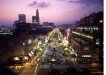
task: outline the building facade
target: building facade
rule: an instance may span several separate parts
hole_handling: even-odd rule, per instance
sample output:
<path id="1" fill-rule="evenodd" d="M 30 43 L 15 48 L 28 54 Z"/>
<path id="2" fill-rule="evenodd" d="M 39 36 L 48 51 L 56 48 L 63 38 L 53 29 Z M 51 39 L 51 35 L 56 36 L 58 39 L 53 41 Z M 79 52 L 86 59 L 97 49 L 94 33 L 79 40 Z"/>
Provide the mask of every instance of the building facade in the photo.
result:
<path id="1" fill-rule="evenodd" d="M 24 14 L 19 14 L 19 22 L 26 22 L 26 15 Z"/>
<path id="2" fill-rule="evenodd" d="M 96 12 L 92 13 L 88 16 L 86 16 L 76 23 L 76 26 L 73 28 L 72 33 L 71 44 L 74 50 L 77 52 L 78 56 L 79 57 L 77 57 L 79 61 L 87 60 L 87 62 L 90 61 L 97 61 L 101 63 L 103 63 L 103 12 L 94 13 Z"/>
<path id="3" fill-rule="evenodd" d="M 38 8 L 36 11 L 36 16 L 32 16 L 32 23 L 39 25 L 40 24 L 39 13 Z"/>

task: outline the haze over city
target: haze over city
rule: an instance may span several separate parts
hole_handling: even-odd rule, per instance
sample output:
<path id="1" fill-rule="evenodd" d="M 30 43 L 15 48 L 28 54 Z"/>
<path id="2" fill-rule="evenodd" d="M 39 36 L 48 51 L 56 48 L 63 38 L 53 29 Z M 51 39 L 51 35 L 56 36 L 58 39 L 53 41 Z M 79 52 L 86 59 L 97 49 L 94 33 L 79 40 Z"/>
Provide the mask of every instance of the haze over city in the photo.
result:
<path id="1" fill-rule="evenodd" d="M 0 20 L 0 25 L 5 25 L 12 26 L 14 22 L 14 21 L 18 20 L 18 14 L 25 14 L 26 16 L 27 22 L 32 22 L 32 16 L 36 15 L 36 9 L 39 9 L 40 19 L 40 23 L 47 21 L 49 22 L 53 22 L 56 24 L 54 25 L 66 24 L 70 24 L 76 22 L 76 20 L 79 20 L 80 18 L 85 16 L 85 14 L 88 15 L 93 12 L 103 11 L 103 0 L 90 0 L 92 1 L 86 0 L 0 0 L 0 8 L 1 6 L 0 13 L 1 13 Z"/>

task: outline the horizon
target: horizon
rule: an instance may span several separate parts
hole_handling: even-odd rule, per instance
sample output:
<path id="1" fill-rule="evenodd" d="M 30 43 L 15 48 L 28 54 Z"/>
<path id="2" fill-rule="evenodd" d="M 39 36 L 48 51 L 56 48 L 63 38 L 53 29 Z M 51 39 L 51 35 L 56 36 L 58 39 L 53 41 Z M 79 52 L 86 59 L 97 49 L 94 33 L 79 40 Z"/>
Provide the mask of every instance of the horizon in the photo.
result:
<path id="1" fill-rule="evenodd" d="M 47 22 L 53 22 L 55 25 L 70 24 L 74 23 L 82 17 L 86 16 L 84 15 L 89 15 L 91 13 L 95 11 L 96 12 L 103 11 L 103 0 L 92 0 L 92 2 L 91 2 L 88 0 L 53 0 L 55 1 L 47 0 L 28 0 L 24 1 L 20 0 L 16 1 L 17 0 L 1 0 L 0 3 L 1 10 L 0 11 L 2 15 L 1 14 L 0 21 L 0 27 L 1 25 L 5 25 L 12 26 L 14 22 L 14 21 L 18 20 L 18 14 L 25 14 L 26 16 L 26 21 L 27 23 L 31 23 L 32 21 L 32 16 L 35 16 L 36 14 L 36 9 L 39 9 L 40 23 Z M 8 6 L 8 10 L 7 8 Z"/>

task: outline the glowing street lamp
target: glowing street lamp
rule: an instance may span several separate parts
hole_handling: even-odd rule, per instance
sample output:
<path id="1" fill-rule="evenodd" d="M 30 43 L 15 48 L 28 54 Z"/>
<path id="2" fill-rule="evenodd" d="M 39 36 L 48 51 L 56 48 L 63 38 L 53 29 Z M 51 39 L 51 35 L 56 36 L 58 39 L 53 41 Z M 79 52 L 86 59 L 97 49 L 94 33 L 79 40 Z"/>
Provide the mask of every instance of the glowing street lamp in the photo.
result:
<path id="1" fill-rule="evenodd" d="M 14 60 L 18 61 L 19 59 L 20 61 L 19 57 L 15 57 Z"/>
<path id="2" fill-rule="evenodd" d="M 31 52 L 32 56 L 34 53 L 32 50 Z"/>
<path id="3" fill-rule="evenodd" d="M 31 53 L 27 54 L 31 57 L 32 57 L 32 54 Z"/>
<path id="4" fill-rule="evenodd" d="M 51 60 L 52 62 L 56 61 L 53 57 Z"/>
<path id="5" fill-rule="evenodd" d="M 23 58 L 26 60 L 30 59 L 26 56 Z"/>

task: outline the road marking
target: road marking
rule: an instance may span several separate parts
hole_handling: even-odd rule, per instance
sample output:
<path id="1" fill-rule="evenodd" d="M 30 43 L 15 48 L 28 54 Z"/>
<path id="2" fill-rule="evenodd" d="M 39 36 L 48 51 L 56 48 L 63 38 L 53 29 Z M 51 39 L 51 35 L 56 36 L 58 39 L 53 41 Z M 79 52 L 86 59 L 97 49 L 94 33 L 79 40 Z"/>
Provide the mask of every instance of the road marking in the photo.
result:
<path id="1" fill-rule="evenodd" d="M 34 71 L 34 75 L 36 75 L 38 66 L 38 63 Z"/>

